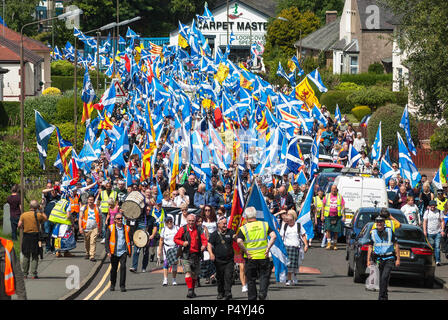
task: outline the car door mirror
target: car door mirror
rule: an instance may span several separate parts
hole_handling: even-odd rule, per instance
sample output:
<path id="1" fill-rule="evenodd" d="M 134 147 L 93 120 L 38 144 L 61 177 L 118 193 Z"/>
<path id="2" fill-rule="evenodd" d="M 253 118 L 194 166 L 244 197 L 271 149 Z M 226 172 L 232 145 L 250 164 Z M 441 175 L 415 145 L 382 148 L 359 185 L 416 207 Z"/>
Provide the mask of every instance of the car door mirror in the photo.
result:
<path id="1" fill-rule="evenodd" d="M 354 240 L 358 237 L 357 236 L 356 233 L 351 233 L 350 238 Z"/>

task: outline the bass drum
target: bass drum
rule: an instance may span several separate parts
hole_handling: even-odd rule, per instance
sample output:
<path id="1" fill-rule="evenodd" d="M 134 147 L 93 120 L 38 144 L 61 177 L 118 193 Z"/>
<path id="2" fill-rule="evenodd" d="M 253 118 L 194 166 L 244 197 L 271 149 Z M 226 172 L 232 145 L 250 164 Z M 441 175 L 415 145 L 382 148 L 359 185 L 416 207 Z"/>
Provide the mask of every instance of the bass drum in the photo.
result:
<path id="1" fill-rule="evenodd" d="M 141 193 L 137 191 L 132 191 L 126 198 L 121 207 L 123 210 L 124 214 L 127 219 L 137 219 L 141 214 L 145 206 L 145 199 L 142 193 Z"/>
<path id="2" fill-rule="evenodd" d="M 133 237 L 133 241 L 136 246 L 140 248 L 146 247 L 149 243 L 149 234 L 147 231 L 139 229 L 141 230 L 135 230 Z"/>

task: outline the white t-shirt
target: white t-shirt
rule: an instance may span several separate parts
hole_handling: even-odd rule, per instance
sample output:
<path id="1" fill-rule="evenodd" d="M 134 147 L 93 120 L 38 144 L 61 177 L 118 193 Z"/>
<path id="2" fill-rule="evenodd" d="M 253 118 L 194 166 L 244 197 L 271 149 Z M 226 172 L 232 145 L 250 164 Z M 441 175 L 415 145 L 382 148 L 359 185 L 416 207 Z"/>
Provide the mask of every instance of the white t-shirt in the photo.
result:
<path id="1" fill-rule="evenodd" d="M 180 227 L 181 227 L 187 224 L 187 221 L 186 216 L 185 218 L 182 214 L 181 216 Z"/>
<path id="2" fill-rule="evenodd" d="M 359 152 L 363 150 L 363 149 L 366 145 L 365 139 L 364 138 L 358 139 L 359 138 L 355 138 L 353 143 L 353 147 Z"/>
<path id="3" fill-rule="evenodd" d="M 288 225 L 287 226 L 285 231 L 285 224 L 283 223 L 281 227 L 280 234 L 280 235 L 284 242 L 285 247 L 286 246 L 301 247 L 301 236 L 302 236 L 307 233 L 301 224 L 301 234 L 300 238 L 298 232 L 297 221 L 292 227 Z"/>
<path id="4" fill-rule="evenodd" d="M 166 251 L 171 248 L 174 248 L 176 245 L 174 241 L 174 238 L 179 229 L 179 227 L 177 226 L 173 226 L 171 229 L 167 227 L 164 227 L 161 232 L 160 237 L 163 238 L 163 243 L 165 247 L 165 251 Z"/>
<path id="5" fill-rule="evenodd" d="M 217 222 L 203 222 L 203 225 L 207 228 L 209 235 L 215 231 L 217 230 Z"/>
<path id="6" fill-rule="evenodd" d="M 415 204 L 412 206 L 411 207 L 408 203 L 401 208 L 401 210 L 404 214 L 406 217 L 409 224 L 415 225 L 419 225 L 420 221 L 419 217 L 418 208 Z"/>
<path id="7" fill-rule="evenodd" d="M 434 211 L 430 211 L 429 209 L 425 211 L 423 218 L 423 220 L 427 220 L 427 233 L 430 234 L 437 234 L 441 232 L 442 230 L 441 225 L 441 221 L 444 217 L 442 212 L 441 212 L 437 209 Z"/>
<path id="8" fill-rule="evenodd" d="M 174 203 L 176 207 L 181 208 L 179 207 L 183 204 L 189 204 L 189 196 L 185 194 L 183 198 L 179 195 L 174 198 Z"/>
<path id="9" fill-rule="evenodd" d="M 88 231 L 95 229 L 97 226 L 97 224 L 94 209 L 92 209 L 88 208 L 87 222 L 86 225 L 85 230 Z M 84 207 L 79 211 L 83 213 L 85 209 L 85 207 Z"/>

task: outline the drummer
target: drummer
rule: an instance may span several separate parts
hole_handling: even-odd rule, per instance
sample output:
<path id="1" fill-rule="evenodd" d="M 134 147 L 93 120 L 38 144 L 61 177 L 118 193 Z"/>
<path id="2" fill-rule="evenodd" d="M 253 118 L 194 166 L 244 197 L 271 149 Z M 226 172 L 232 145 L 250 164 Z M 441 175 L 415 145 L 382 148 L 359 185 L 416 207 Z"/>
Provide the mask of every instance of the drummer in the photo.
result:
<path id="1" fill-rule="evenodd" d="M 143 250 L 142 273 L 145 273 L 148 265 L 149 255 L 149 247 L 150 243 L 155 237 L 157 233 L 157 227 L 156 220 L 151 214 L 152 207 L 147 204 L 144 209 L 142 214 L 135 220 L 135 230 L 132 236 L 134 236 L 137 230 L 141 230 L 145 231 L 148 238 L 146 244 L 134 243 L 134 247 L 132 261 L 132 265 L 129 270 L 134 273 L 137 272 L 140 253 Z"/>

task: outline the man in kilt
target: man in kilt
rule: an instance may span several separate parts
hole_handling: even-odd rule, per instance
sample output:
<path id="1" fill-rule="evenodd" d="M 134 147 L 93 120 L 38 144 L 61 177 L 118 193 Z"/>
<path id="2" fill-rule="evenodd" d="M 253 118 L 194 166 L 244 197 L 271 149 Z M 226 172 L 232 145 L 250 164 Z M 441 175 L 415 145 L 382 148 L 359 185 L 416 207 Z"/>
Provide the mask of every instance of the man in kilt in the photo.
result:
<path id="1" fill-rule="evenodd" d="M 178 247 L 174 241 L 174 236 L 178 233 L 179 227 L 174 225 L 172 216 L 167 216 L 165 220 L 165 225 L 161 231 L 159 245 L 157 254 L 158 258 L 158 265 L 163 259 L 163 268 L 164 278 L 161 286 L 168 286 L 168 273 L 170 266 L 172 269 L 172 285 L 177 285 L 176 279 L 178 258 L 177 253 Z"/>

